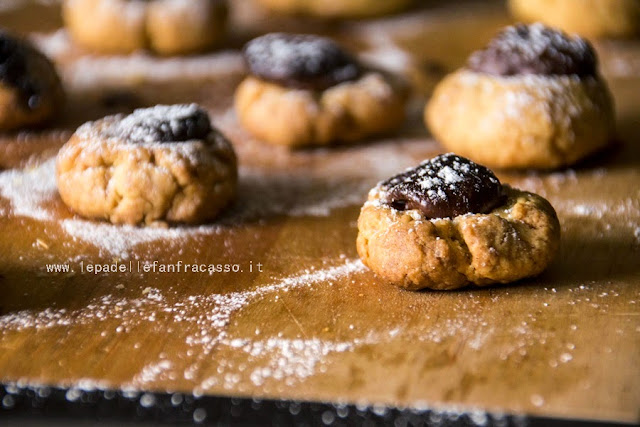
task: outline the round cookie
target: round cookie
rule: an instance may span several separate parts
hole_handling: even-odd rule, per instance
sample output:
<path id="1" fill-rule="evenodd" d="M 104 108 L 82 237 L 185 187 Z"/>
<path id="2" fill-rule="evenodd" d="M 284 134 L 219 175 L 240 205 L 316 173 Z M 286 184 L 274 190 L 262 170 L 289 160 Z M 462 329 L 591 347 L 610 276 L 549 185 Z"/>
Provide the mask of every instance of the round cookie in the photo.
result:
<path id="1" fill-rule="evenodd" d="M 582 0 L 577 5 L 575 0 L 509 0 L 509 7 L 514 17 L 525 22 L 534 22 L 539 21 L 571 33 L 577 33 L 590 38 L 613 37 L 628 37 L 636 35 L 640 32 L 640 0 Z"/>
<path id="2" fill-rule="evenodd" d="M 65 0 L 63 7 L 63 16 L 65 24 L 72 38 L 79 44 L 96 52 L 113 53 L 129 53 L 141 49 L 150 49 L 157 53 L 164 55 L 184 54 L 202 51 L 211 48 L 221 40 L 225 32 L 227 13 L 227 4 L 224 0 Z"/>
<path id="3" fill-rule="evenodd" d="M 614 111 L 612 98 L 605 82 L 598 74 L 596 53 L 588 42 L 576 36 L 572 37 L 539 24 L 508 27 L 493 40 L 486 49 L 474 53 L 469 59 L 467 66 L 446 77 L 437 86 L 425 109 L 425 121 L 432 133 L 447 149 L 492 167 L 505 168 L 555 168 L 573 164 L 610 144 L 614 137 Z"/>
<path id="4" fill-rule="evenodd" d="M 26 126 L 39 124 L 50 118 L 58 112 L 64 102 L 64 93 L 61 83 L 54 66 L 48 58 L 26 41 L 12 36 L 0 30 L 0 130 L 12 130 Z"/>
<path id="5" fill-rule="evenodd" d="M 139 224 L 152 224 L 158 222 L 181 223 L 201 223 L 214 218 L 230 203 L 236 193 L 237 171 L 236 159 L 232 146 L 219 131 L 212 127 L 207 113 L 195 104 L 187 105 L 159 106 L 137 110 L 129 116 L 115 115 L 82 125 L 60 151 L 57 158 L 57 183 L 61 198 L 71 209 L 85 217 L 106 219 L 114 223 Z"/>
<path id="6" fill-rule="evenodd" d="M 235 94 L 235 107 L 241 124 L 258 138 L 272 144 L 293 147 L 326 145 L 337 142 L 351 142 L 395 129 L 403 122 L 405 113 L 406 93 L 403 86 L 386 73 L 366 68 L 331 40 L 319 36 L 272 33 L 253 40 L 245 46 L 244 57 L 250 74 L 238 87 Z"/>
<path id="7" fill-rule="evenodd" d="M 411 4 L 414 0 L 352 0 L 348 1 L 342 0 L 258 0 L 262 5 L 271 10 L 282 13 L 307 15 L 311 16 L 327 18 L 350 18 L 367 17 L 383 15 L 400 11 Z"/>
<path id="8" fill-rule="evenodd" d="M 484 286 L 511 282 L 541 273 L 553 259 L 559 245 L 560 226 L 553 207 L 540 196 L 502 185 L 490 170 L 467 159 L 453 154 L 438 156 L 381 183 L 371 190 L 358 219 L 357 250 L 364 264 L 371 268 L 377 276 L 396 286 L 410 290 L 427 288 L 441 290 L 454 289 L 470 285 Z"/>

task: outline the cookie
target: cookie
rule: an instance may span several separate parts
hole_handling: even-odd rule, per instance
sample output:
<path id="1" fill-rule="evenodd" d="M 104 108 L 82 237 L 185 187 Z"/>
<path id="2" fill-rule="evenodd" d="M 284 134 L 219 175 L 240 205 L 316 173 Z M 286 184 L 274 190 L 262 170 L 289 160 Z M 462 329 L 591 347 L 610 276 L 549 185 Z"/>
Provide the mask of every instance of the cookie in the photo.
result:
<path id="1" fill-rule="evenodd" d="M 380 183 L 371 190 L 358 219 L 357 250 L 363 262 L 380 278 L 396 286 L 410 290 L 427 288 L 439 290 L 455 289 L 469 285 L 483 286 L 512 282 L 539 274 L 549 265 L 558 249 L 560 237 L 560 227 L 554 208 L 543 197 L 503 185 L 490 170 L 467 159 L 453 154 L 445 154 L 426 161 L 416 167 Z"/>
<path id="2" fill-rule="evenodd" d="M 244 58 L 250 75 L 238 87 L 235 94 L 235 107 L 241 124 L 256 137 L 271 144 L 293 147 L 326 145 L 337 142 L 354 142 L 370 136 L 387 132 L 398 127 L 404 119 L 406 98 L 405 88 L 388 74 L 364 66 L 330 39 L 316 36 L 279 33 L 272 33 L 252 40 L 244 47 Z"/>
<path id="3" fill-rule="evenodd" d="M 72 210 L 85 217 L 109 220 L 113 223 L 137 224 L 170 223 L 201 223 L 215 218 L 235 197 L 237 178 L 237 162 L 232 146 L 218 130 L 212 127 L 207 113 L 195 104 L 187 105 L 160 106 L 137 110 L 129 116 L 115 115 L 82 125 L 60 151 L 57 158 L 57 183 L 61 198 Z"/>
<path id="4" fill-rule="evenodd" d="M 60 111 L 64 102 L 64 92 L 59 78 L 54 66 L 48 58 L 25 40 L 14 37 L 4 31 L 0 31 L 0 130 L 12 130 L 23 127 L 39 124 L 47 120 Z"/>
<path id="5" fill-rule="evenodd" d="M 65 0 L 63 7 L 63 16 L 66 27 L 74 41 L 80 45 L 93 51 L 105 53 L 129 53 L 141 49 L 149 49 L 159 54 L 166 55 L 186 54 L 203 51 L 216 45 L 224 35 L 228 10 L 226 0 Z"/>
<path id="6" fill-rule="evenodd" d="M 401 11 L 411 4 L 413 0 L 352 0 L 348 1 L 340 0 L 258 0 L 262 5 L 270 10 L 282 13 L 306 15 L 315 17 L 330 18 L 352 18 L 378 16 Z"/>
<path id="7" fill-rule="evenodd" d="M 551 26 L 557 27 L 568 32 L 577 33 L 590 38 L 615 37 L 630 37 L 640 33 L 640 0 L 582 0 L 578 6 L 574 0 L 510 0 L 509 5 L 511 12 L 516 19 L 526 22 L 534 22 L 539 21 Z"/>
<path id="8" fill-rule="evenodd" d="M 609 145 L 614 138 L 614 111 L 612 98 L 606 83 L 598 73 L 596 53 L 587 41 L 577 36 L 571 37 L 559 31 L 538 24 L 509 27 L 500 33 L 486 48 L 471 55 L 466 66 L 450 75 L 438 84 L 425 110 L 425 122 L 432 133 L 447 149 L 492 167 L 505 168 L 554 168 L 571 165 Z"/>

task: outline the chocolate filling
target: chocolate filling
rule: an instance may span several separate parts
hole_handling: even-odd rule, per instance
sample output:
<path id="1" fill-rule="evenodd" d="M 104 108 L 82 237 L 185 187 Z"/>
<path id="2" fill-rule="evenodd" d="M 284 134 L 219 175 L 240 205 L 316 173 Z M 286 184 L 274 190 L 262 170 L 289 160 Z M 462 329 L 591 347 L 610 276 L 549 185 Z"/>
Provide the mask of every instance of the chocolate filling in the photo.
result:
<path id="1" fill-rule="evenodd" d="M 470 213 L 487 213 L 503 202 L 504 196 L 502 185 L 492 171 L 465 158 L 450 153 L 438 156 L 422 163 L 417 167 L 393 177 L 381 184 L 383 202 L 400 211 L 416 209 L 420 211 L 428 218 L 448 218 Z"/>
<path id="2" fill-rule="evenodd" d="M 520 25 L 508 27 L 494 38 L 484 50 L 477 51 L 470 56 L 467 67 L 473 71 L 503 76 L 531 74 L 542 75 L 576 75 L 580 77 L 596 76 L 597 67 L 597 55 L 589 42 L 577 36 L 571 37 L 560 31 L 536 23 L 531 25 Z"/>
<path id="3" fill-rule="evenodd" d="M 181 142 L 200 139 L 206 139 L 212 128 L 207 112 L 195 104 L 188 105 L 176 105 L 166 106 L 160 105 L 150 108 L 138 109 L 113 125 L 109 131 L 110 136 L 122 138 L 129 142 L 140 143 L 173 142 Z"/>
<path id="4" fill-rule="evenodd" d="M 354 58 L 333 41 L 327 38 L 318 36 L 280 33 L 271 33 L 252 40 L 243 48 L 244 58 L 250 73 L 259 78 L 288 87 L 303 89 L 322 90 L 340 83 L 357 79 L 361 73 L 360 66 Z"/>
<path id="5" fill-rule="evenodd" d="M 17 39 L 0 30 L 0 81 L 3 85 L 17 89 L 20 101 L 28 109 L 35 109 L 41 104 L 43 88 L 44 84 L 38 80 L 30 68 L 29 59 L 30 55 L 42 55 L 24 41 Z"/>

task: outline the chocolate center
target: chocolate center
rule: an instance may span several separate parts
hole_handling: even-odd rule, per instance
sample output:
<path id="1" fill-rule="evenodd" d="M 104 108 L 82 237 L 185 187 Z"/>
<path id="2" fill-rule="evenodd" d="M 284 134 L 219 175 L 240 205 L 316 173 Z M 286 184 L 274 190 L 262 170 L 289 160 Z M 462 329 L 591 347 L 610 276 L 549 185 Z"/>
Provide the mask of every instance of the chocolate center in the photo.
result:
<path id="1" fill-rule="evenodd" d="M 504 200 L 504 196 L 501 184 L 492 171 L 465 158 L 449 153 L 434 158 L 423 162 L 419 166 L 389 179 L 381 184 L 382 198 L 385 203 L 400 211 L 418 209 L 428 218 L 447 218 L 470 213 L 487 213 L 497 206 Z"/>
<path id="2" fill-rule="evenodd" d="M 21 100 L 25 107 L 29 109 L 35 109 L 40 105 L 41 99 L 42 85 L 34 74 L 29 65 L 29 55 L 42 55 L 25 42 L 15 38 L 4 32 L 0 31 L 0 82 L 7 86 L 17 89 Z"/>
<path id="3" fill-rule="evenodd" d="M 508 27 L 492 40 L 484 50 L 477 51 L 470 56 L 467 66 L 473 71 L 503 76 L 530 74 L 545 75 L 576 75 L 580 77 L 595 76 L 597 67 L 597 58 L 593 48 L 588 41 L 577 36 L 571 37 L 560 31 L 536 23 L 531 25 L 520 25 Z"/>
<path id="4" fill-rule="evenodd" d="M 357 79 L 360 75 L 360 67 L 355 59 L 334 42 L 327 38 L 317 36 L 280 33 L 271 33 L 252 40 L 244 48 L 244 58 L 250 72 L 255 76 L 287 87 L 317 90 L 322 90 L 340 83 Z"/>
<path id="5" fill-rule="evenodd" d="M 140 143 L 173 142 L 181 142 L 198 139 L 206 139 L 212 128 L 207 112 L 194 103 L 189 105 L 160 105 L 150 108 L 136 110 L 112 126 L 109 132 L 112 136 L 123 138 L 129 142 Z"/>

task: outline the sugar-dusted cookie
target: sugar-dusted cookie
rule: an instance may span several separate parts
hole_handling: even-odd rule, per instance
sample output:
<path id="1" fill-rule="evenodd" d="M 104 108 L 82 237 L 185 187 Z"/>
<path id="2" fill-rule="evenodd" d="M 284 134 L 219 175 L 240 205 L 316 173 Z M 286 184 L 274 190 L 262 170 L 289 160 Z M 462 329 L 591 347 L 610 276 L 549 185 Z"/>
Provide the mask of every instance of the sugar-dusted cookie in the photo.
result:
<path id="1" fill-rule="evenodd" d="M 396 12 L 405 8 L 411 4 L 414 0 L 302 0 L 257 0 L 264 6 L 274 11 L 283 13 L 294 14 L 299 14 L 325 18 L 352 18 L 378 16 Z"/>
<path id="2" fill-rule="evenodd" d="M 227 16 L 227 4 L 225 0 L 65 0 L 63 7 L 63 15 L 66 27 L 74 40 L 79 44 L 93 51 L 108 53 L 128 53 L 141 49 L 150 49 L 159 54 L 168 55 L 191 53 L 205 50 L 214 46 L 221 40 L 225 32 Z"/>
<path id="3" fill-rule="evenodd" d="M 318 36 L 271 33 L 253 40 L 245 46 L 244 57 L 250 74 L 238 87 L 235 96 L 236 111 L 243 126 L 258 138 L 272 144 L 294 147 L 331 144 L 337 142 L 351 142 L 395 129 L 402 123 L 405 113 L 406 94 L 403 86 L 388 74 L 365 67 L 330 39 Z"/>
<path id="4" fill-rule="evenodd" d="M 219 131 L 212 127 L 207 113 L 195 104 L 187 105 L 159 106 L 137 110 L 129 116 L 115 115 L 82 125 L 60 151 L 57 158 L 57 182 L 61 198 L 72 210 L 86 217 L 106 219 L 113 223 L 150 224 L 157 222 L 182 223 L 200 223 L 214 218 L 228 205 L 235 195 L 237 178 L 236 158 L 231 145 Z"/>
<path id="5" fill-rule="evenodd" d="M 597 71 L 597 58 L 592 46 L 585 40 L 577 36 L 570 36 L 539 24 L 506 27 L 486 48 L 471 54 L 467 66 L 446 77 L 436 88 L 425 110 L 425 120 L 432 133 L 447 149 L 493 167 L 510 168 L 551 168 L 570 165 L 608 145 L 614 137 L 614 119 L 613 102 L 606 84 Z"/>
<path id="6" fill-rule="evenodd" d="M 61 109 L 64 102 L 64 92 L 55 68 L 48 58 L 26 41 L 12 36 L 4 31 L 0 31 L 0 130 L 11 130 L 26 126 L 39 124 L 51 117 Z"/>
<path id="7" fill-rule="evenodd" d="M 560 227 L 553 207 L 542 197 L 503 185 L 490 170 L 467 159 L 453 154 L 445 154 L 426 161 L 416 167 L 380 183 L 371 191 L 358 220 L 357 250 L 363 262 L 381 278 L 396 286 L 411 290 L 426 288 L 446 290 L 472 285 L 482 286 L 511 282 L 541 273 L 553 259 L 559 245 Z"/>
<path id="8" fill-rule="evenodd" d="M 509 4 L 512 14 L 519 20 L 526 22 L 534 22 L 539 21 L 551 26 L 557 27 L 568 32 L 574 32 L 590 38 L 611 37 L 629 37 L 640 33 L 640 0 L 581 0 L 577 2 L 573 0 L 510 0 Z"/>

